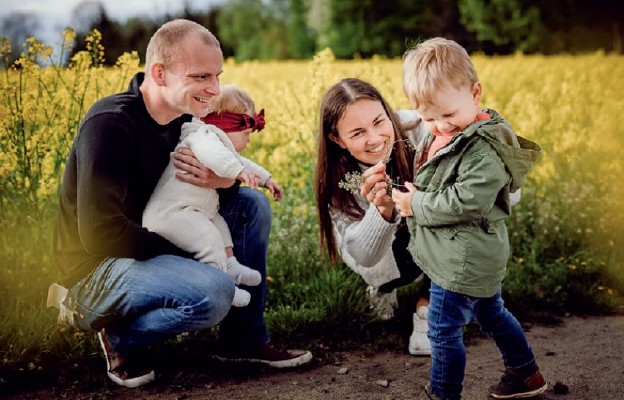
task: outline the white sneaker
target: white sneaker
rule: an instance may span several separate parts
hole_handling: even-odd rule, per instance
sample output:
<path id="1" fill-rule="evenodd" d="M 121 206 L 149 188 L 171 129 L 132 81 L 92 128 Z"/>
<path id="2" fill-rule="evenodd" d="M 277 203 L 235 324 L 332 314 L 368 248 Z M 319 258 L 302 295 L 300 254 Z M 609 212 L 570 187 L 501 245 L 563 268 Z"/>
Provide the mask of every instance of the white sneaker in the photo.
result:
<path id="1" fill-rule="evenodd" d="M 428 336 L 427 338 L 428 326 L 427 318 L 428 310 L 427 306 L 419 306 L 417 312 L 413 314 L 413 331 L 409 339 L 408 351 L 411 355 L 424 356 L 431 356 L 431 346 Z"/>
<path id="2" fill-rule="evenodd" d="M 259 272 L 241 264 L 237 261 L 235 257 L 228 257 L 227 262 L 226 268 L 227 268 L 225 272 L 233 279 L 236 285 L 256 286 L 261 283 L 261 275 Z"/>
<path id="3" fill-rule="evenodd" d="M 74 320 L 74 312 L 68 309 L 63 303 L 68 293 L 68 289 L 54 282 L 48 289 L 47 302 L 47 307 L 54 307 L 59 309 L 59 314 L 57 320 L 58 324 L 66 324 L 71 326 L 76 327 Z"/>
<path id="4" fill-rule="evenodd" d="M 398 303 L 396 289 L 389 293 L 379 292 L 377 287 L 369 286 L 367 288 L 367 295 L 369 299 L 370 306 L 376 313 L 379 319 L 384 320 L 388 320 L 394 317 Z"/>
<path id="5" fill-rule="evenodd" d="M 240 288 L 236 287 L 235 289 L 235 293 L 232 302 L 232 306 L 237 307 L 244 307 L 248 305 L 250 301 L 251 297 L 249 292 Z"/>

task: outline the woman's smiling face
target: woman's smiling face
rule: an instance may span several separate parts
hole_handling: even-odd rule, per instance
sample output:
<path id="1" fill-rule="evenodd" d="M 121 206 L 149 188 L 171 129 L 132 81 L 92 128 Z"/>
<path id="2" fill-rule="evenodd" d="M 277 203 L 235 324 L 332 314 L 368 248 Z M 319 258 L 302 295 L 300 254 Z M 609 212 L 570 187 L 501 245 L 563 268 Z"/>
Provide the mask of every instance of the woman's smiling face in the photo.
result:
<path id="1" fill-rule="evenodd" d="M 392 123 L 381 102 L 362 98 L 346 108 L 337 125 L 338 134 L 329 136 L 331 140 L 347 151 L 360 162 L 369 165 L 374 165 L 383 160 L 389 146 L 393 146 L 395 135 Z"/>

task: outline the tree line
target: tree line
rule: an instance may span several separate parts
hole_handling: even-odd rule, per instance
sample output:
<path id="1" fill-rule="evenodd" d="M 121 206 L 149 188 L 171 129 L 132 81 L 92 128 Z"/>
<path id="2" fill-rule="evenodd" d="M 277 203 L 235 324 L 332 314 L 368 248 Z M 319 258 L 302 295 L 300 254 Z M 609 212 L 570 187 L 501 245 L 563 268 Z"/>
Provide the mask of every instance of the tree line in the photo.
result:
<path id="1" fill-rule="evenodd" d="M 85 35 L 94 28 L 102 33 L 106 62 L 112 64 L 127 50 L 136 50 L 143 55 L 150 36 L 164 21 L 174 18 L 187 18 L 202 24 L 214 32 L 221 42 L 224 55 L 238 60 L 309 59 L 319 50 L 330 47 L 337 58 L 346 59 L 379 55 L 389 57 L 400 57 L 405 49 L 428 37 L 443 36 L 455 40 L 472 52 L 478 51 L 488 54 L 509 54 L 514 52 L 552 54 L 564 52 L 577 53 L 601 50 L 621 54 L 624 17 L 624 8 L 615 0 L 480 0 L 231 0 L 204 10 L 192 10 L 187 3 L 182 11 L 176 15 L 166 15 L 156 18 L 132 18 L 122 22 L 110 19 L 102 2 L 95 0 L 86 0 L 76 6 L 72 14 L 73 26 L 79 34 L 73 51 L 80 51 Z M 37 17 L 29 13 L 9 14 L 0 21 L 0 35 L 8 37 L 14 46 L 19 46 L 37 26 Z M 13 53 L 19 54 L 17 47 Z"/>

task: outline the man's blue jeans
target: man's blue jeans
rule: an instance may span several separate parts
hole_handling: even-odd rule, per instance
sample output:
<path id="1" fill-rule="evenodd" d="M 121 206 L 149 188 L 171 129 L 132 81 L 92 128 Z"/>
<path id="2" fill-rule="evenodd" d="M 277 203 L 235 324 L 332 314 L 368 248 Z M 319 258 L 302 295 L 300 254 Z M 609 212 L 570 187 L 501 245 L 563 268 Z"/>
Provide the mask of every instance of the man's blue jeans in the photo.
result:
<path id="1" fill-rule="evenodd" d="M 432 347 L 432 364 L 430 376 L 430 384 L 432 393 L 449 400 L 461 399 L 466 362 L 466 352 L 463 341 L 464 326 L 475 319 L 483 331 L 493 338 L 502 355 L 504 363 L 507 368 L 519 368 L 534 362 L 534 357 L 519 322 L 504 306 L 500 290 L 493 296 L 489 298 L 477 298 L 446 290 L 432 282 L 428 312 L 429 336 Z"/>
<path id="2" fill-rule="evenodd" d="M 72 288 L 65 304 L 81 315 L 75 319 L 81 329 L 97 331 L 105 327 L 110 345 L 119 353 L 127 354 L 137 347 L 161 342 L 179 333 L 212 327 L 223 320 L 219 334 L 220 342 L 244 348 L 250 348 L 269 341 L 262 313 L 264 308 L 266 289 L 266 256 L 271 223 L 271 210 L 266 196 L 259 191 L 241 187 L 237 196 L 221 205 L 220 213 L 227 222 L 233 237 L 235 255 L 242 264 L 259 271 L 264 281 L 257 287 L 244 287 L 251 293 L 252 299 L 247 307 L 230 309 L 234 293 L 234 282 L 228 275 L 214 267 L 192 260 L 169 255 L 159 256 L 145 261 L 123 258 L 108 258 L 91 273 Z"/>

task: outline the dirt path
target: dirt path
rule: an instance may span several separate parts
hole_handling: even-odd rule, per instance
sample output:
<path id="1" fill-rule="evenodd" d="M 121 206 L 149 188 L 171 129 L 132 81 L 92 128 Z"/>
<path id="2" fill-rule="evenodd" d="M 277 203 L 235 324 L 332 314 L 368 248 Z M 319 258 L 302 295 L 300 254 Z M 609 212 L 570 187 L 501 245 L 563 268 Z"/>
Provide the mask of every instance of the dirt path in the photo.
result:
<path id="1" fill-rule="evenodd" d="M 21 394 L 10 399 L 49 399 L 56 398 L 79 399 L 173 399 L 179 400 L 196 399 L 257 399 L 310 400 L 347 399 L 360 400 L 421 399 L 422 388 L 428 379 L 430 359 L 413 357 L 406 353 L 398 351 L 373 354 L 351 352 L 339 354 L 341 361 L 330 365 L 312 365 L 299 370 L 277 371 L 265 368 L 246 370 L 240 376 L 231 374 L 225 376 L 200 374 L 184 386 L 172 386 L 169 376 L 160 377 L 158 382 L 142 389 L 124 389 L 111 384 L 95 392 L 79 392 L 74 389 L 54 389 Z M 539 399 L 588 400 L 623 400 L 624 394 L 624 316 L 573 318 L 566 319 L 558 326 L 532 326 L 527 334 L 542 370 L 549 383 L 549 390 Z M 486 399 L 485 388 L 498 380 L 502 372 L 502 366 L 498 352 L 492 340 L 478 338 L 468 345 L 468 361 L 464 396 L 465 400 Z M 570 390 L 567 394 L 557 394 L 552 387 L 558 381 Z"/>

